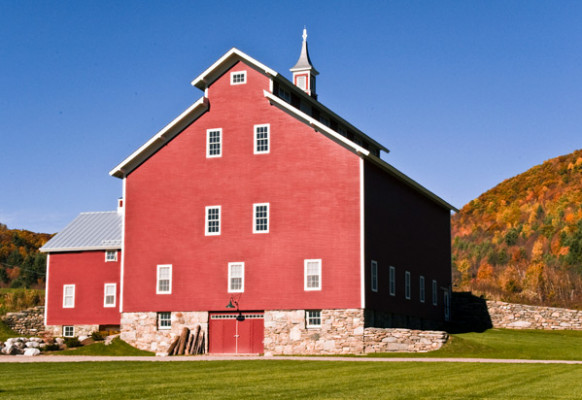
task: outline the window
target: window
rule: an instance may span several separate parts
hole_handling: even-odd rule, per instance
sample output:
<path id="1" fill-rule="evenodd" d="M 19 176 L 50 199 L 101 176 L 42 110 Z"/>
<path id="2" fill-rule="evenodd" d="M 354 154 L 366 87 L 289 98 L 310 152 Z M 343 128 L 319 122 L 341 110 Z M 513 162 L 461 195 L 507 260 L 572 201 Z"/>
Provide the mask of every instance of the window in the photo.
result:
<path id="1" fill-rule="evenodd" d="M 235 85 L 244 84 L 246 83 L 246 71 L 237 71 L 235 72 L 231 72 L 230 76 L 231 80 L 231 85 Z"/>
<path id="2" fill-rule="evenodd" d="M 372 260 L 371 263 L 371 290 L 375 292 L 379 291 L 378 290 L 378 266 L 376 261 Z"/>
<path id="3" fill-rule="evenodd" d="M 289 91 L 279 86 L 278 93 L 280 98 L 281 98 L 286 101 L 286 102 L 291 103 L 291 95 Z"/>
<path id="4" fill-rule="evenodd" d="M 157 265 L 157 279 L 156 294 L 171 294 L 172 288 L 172 265 Z"/>
<path id="5" fill-rule="evenodd" d="M 206 222 L 205 231 L 207 236 L 220 235 L 220 222 L 221 206 L 206 206 Z"/>
<path id="6" fill-rule="evenodd" d="M 157 324 L 158 330 L 166 330 L 171 329 L 171 312 L 158 312 L 157 315 Z"/>
<path id="7" fill-rule="evenodd" d="M 221 143 L 222 129 L 208 129 L 207 132 L 207 158 L 221 157 Z"/>
<path id="8" fill-rule="evenodd" d="M 75 285 L 64 285 L 63 288 L 63 308 L 74 308 L 75 304 Z"/>
<path id="9" fill-rule="evenodd" d="M 239 293 L 244 292 L 244 262 L 233 262 L 228 264 L 228 293 Z"/>
<path id="10" fill-rule="evenodd" d="M 450 297 L 449 290 L 445 290 L 444 293 L 444 315 L 445 321 L 449 321 L 450 319 Z"/>
<path id="11" fill-rule="evenodd" d="M 254 125 L 255 132 L 254 143 L 255 143 L 254 148 L 254 154 L 264 154 L 269 153 L 269 138 L 270 124 L 265 124 L 263 125 Z"/>
<path id="12" fill-rule="evenodd" d="M 321 310 L 307 310 L 306 313 L 305 317 L 306 321 L 306 327 L 309 328 L 317 328 L 321 327 Z"/>
<path id="13" fill-rule="evenodd" d="M 411 276 L 409 271 L 406 271 L 405 274 L 405 298 L 409 300 L 411 297 L 411 284 L 410 280 Z"/>
<path id="14" fill-rule="evenodd" d="M 391 266 L 390 265 L 389 272 L 389 292 L 391 296 L 395 296 L 396 292 L 396 286 L 395 271 L 395 267 Z"/>
<path id="15" fill-rule="evenodd" d="M 117 251 L 115 250 L 107 250 L 105 253 L 105 261 L 108 262 L 113 262 L 117 261 Z"/>
<path id="16" fill-rule="evenodd" d="M 321 259 L 313 259 L 311 260 L 305 260 L 304 266 L 305 270 L 305 277 L 304 288 L 306 291 L 317 290 L 321 290 Z"/>
<path id="17" fill-rule="evenodd" d="M 434 280 L 432 282 L 432 302 L 434 306 L 437 306 L 438 302 L 438 293 L 437 288 L 438 290 L 437 282 L 438 281 Z"/>
<path id="18" fill-rule="evenodd" d="M 253 204 L 254 211 L 253 228 L 253 233 L 269 233 L 269 203 L 262 203 L 260 204 Z"/>
<path id="19" fill-rule="evenodd" d="M 421 303 L 424 303 L 425 301 L 425 280 L 424 276 L 420 276 L 419 281 L 419 299 Z"/>
<path id="20" fill-rule="evenodd" d="M 116 303 L 116 284 L 114 283 L 104 284 L 104 307 L 115 307 Z"/>
<path id="21" fill-rule="evenodd" d="M 74 337 L 74 326 L 63 326 L 63 337 Z"/>

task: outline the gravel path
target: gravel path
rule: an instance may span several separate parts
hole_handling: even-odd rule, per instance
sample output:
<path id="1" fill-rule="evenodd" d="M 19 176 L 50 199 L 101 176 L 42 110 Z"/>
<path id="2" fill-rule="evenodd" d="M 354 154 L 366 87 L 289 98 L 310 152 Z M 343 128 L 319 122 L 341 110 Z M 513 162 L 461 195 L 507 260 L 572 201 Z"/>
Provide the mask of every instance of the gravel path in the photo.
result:
<path id="1" fill-rule="evenodd" d="M 440 362 L 473 363 L 492 363 L 509 364 L 513 363 L 528 364 L 575 364 L 582 365 L 582 361 L 574 360 L 537 360 L 515 359 L 494 359 L 472 358 L 408 358 L 404 357 L 394 358 L 375 358 L 353 357 L 304 357 L 298 356 L 288 357 L 284 356 L 268 357 L 252 355 L 228 355 L 184 356 L 162 357 L 137 357 L 121 356 L 117 357 L 107 356 L 67 356 L 45 355 L 30 357 L 20 355 L 18 356 L 0 356 L 0 363 L 20 363 L 43 362 L 95 362 L 128 361 L 165 362 L 206 361 L 245 360 L 251 360 L 278 361 L 282 360 L 301 361 L 337 361 L 360 362 L 425 362 L 423 363 Z"/>

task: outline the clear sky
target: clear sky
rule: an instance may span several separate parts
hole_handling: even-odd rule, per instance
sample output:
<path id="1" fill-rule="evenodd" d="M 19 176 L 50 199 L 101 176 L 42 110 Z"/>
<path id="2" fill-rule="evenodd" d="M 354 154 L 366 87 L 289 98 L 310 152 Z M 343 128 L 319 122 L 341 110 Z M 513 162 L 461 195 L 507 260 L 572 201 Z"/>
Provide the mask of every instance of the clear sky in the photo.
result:
<path id="1" fill-rule="evenodd" d="M 311 59 L 320 73 L 317 84 L 320 101 L 391 150 L 382 158 L 458 208 L 498 183 L 546 160 L 582 148 L 582 2 L 576 1 L 204 1 L 48 1 L 0 0 L 0 221 L 12 228 L 52 233 L 60 230 L 80 212 L 114 210 L 122 182 L 107 173 L 203 94 L 189 82 L 234 46 L 287 77 L 300 54 L 302 28 L 306 25 Z"/>

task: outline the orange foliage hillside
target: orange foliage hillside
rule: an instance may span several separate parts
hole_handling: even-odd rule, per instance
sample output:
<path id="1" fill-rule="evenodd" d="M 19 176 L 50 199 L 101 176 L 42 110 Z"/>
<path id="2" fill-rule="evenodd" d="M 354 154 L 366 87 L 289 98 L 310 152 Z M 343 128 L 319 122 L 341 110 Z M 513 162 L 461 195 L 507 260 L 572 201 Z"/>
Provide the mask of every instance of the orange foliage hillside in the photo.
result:
<path id="1" fill-rule="evenodd" d="M 466 205 L 452 217 L 453 278 L 455 286 L 460 290 L 469 290 L 497 299 L 525 303 L 582 308 L 582 149 L 569 154 L 549 160 L 519 175 L 504 181 Z"/>

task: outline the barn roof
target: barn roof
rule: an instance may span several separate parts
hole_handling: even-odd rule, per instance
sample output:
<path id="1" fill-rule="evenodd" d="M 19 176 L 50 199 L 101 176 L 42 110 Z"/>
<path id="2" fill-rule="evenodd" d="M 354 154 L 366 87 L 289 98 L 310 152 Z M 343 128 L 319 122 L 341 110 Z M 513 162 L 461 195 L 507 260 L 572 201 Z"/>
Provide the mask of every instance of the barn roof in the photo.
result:
<path id="1" fill-rule="evenodd" d="M 62 252 L 96 250 L 113 250 L 121 248 L 122 238 L 122 214 L 114 210 L 109 212 L 84 212 L 80 214 L 67 226 L 44 245 L 40 250 L 43 252 Z"/>

